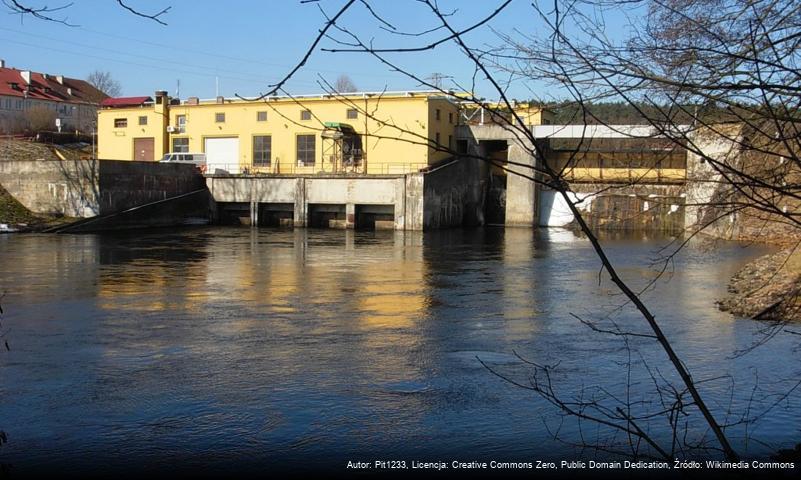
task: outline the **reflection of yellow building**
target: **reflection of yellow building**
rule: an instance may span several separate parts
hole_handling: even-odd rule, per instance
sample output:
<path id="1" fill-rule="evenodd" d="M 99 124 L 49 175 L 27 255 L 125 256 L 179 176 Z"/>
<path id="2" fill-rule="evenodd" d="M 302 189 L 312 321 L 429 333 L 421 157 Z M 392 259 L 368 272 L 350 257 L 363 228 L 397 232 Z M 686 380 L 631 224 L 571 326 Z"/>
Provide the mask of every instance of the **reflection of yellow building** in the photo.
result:
<path id="1" fill-rule="evenodd" d="M 459 110 L 454 98 L 431 92 L 371 93 L 293 97 L 272 97 L 257 101 L 222 98 L 207 101 L 191 98 L 182 102 L 167 96 L 165 92 L 156 92 L 155 101 L 148 96 L 108 100 L 98 114 L 98 156 L 103 159 L 156 161 L 168 153 L 205 153 L 210 168 L 236 173 L 311 173 L 337 171 L 346 166 L 352 172 L 373 174 L 410 172 L 437 163 L 450 157 L 450 153 L 435 148 L 455 150 L 455 128 L 459 120 Z M 355 133 L 357 141 L 343 143 L 336 145 L 342 131 Z M 337 162 L 333 158 L 335 154 L 341 155 Z"/>

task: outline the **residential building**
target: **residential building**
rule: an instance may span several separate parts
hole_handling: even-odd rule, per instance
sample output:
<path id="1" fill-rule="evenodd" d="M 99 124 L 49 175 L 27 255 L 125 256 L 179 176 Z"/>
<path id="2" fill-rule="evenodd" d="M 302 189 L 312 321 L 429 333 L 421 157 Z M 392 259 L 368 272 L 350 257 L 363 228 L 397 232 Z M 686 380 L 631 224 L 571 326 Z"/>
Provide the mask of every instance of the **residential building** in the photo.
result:
<path id="1" fill-rule="evenodd" d="M 190 98 L 184 101 L 172 99 L 161 90 L 155 96 L 105 100 L 98 115 L 98 157 L 104 159 L 153 161 L 174 152 L 205 153 L 209 172 L 291 174 L 330 173 L 385 174 L 406 173 L 440 163 L 452 156 L 445 148 L 455 149 L 455 132 L 459 117 L 458 98 L 435 92 L 386 92 L 284 97 L 271 97 L 255 101 L 220 97 L 209 100 Z"/>
<path id="2" fill-rule="evenodd" d="M 95 123 L 98 105 L 107 96 L 85 81 L 66 77 L 62 75 L 53 75 L 6 67 L 4 61 L 0 59 L 0 133 L 16 133 L 26 130 L 35 116 L 40 122 L 43 117 L 49 124 L 52 120 L 52 131 L 57 129 L 55 120 L 59 119 L 62 131 L 74 131 L 91 132 Z"/>

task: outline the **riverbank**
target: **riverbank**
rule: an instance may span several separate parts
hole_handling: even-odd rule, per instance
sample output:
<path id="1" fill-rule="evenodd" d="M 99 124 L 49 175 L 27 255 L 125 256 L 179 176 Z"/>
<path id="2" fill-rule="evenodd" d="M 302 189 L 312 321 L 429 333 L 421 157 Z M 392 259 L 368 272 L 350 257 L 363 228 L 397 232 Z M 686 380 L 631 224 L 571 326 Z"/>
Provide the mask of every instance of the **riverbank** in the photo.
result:
<path id="1" fill-rule="evenodd" d="M 762 320 L 791 321 L 801 321 L 801 249 L 795 245 L 771 254 L 765 255 L 749 263 L 731 278 L 728 287 L 728 296 L 718 301 L 720 309 L 737 315 Z"/>

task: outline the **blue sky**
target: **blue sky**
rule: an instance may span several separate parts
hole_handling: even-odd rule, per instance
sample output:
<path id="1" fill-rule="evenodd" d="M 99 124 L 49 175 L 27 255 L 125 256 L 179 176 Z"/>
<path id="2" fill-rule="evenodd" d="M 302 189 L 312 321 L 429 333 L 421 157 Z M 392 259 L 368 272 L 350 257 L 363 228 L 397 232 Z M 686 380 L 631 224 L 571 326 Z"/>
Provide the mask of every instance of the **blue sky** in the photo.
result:
<path id="1" fill-rule="evenodd" d="M 256 95 L 284 75 L 302 56 L 325 21 L 316 4 L 290 0 L 257 1 L 245 0 L 128 0 L 129 4 L 145 12 L 153 12 L 169 6 L 169 12 L 161 18 L 169 24 L 164 26 L 128 13 L 111 0 L 77 0 L 60 15 L 78 26 L 73 27 L 0 12 L 0 56 L 8 66 L 83 79 L 95 69 L 109 71 L 122 85 L 124 95 L 145 95 L 162 88 L 174 94 L 180 79 L 180 96 L 214 97 L 218 80 L 220 95 Z M 368 55 L 316 51 L 308 63 L 286 87 L 291 94 L 318 93 L 320 76 L 332 82 L 341 73 L 348 74 L 360 90 L 404 90 L 422 88 L 414 80 L 390 71 Z M 473 72 L 470 64 L 451 42 L 432 51 L 392 56 L 404 67 L 423 77 L 437 71 L 468 85 Z M 399 30 L 421 31 L 438 25 L 425 6 L 412 0 L 378 0 L 371 4 Z M 356 4 L 341 21 L 365 39 L 375 39 L 376 45 L 412 46 L 424 43 L 422 39 L 387 34 L 363 6 Z M 535 33 L 542 28 L 528 1 L 516 0 L 490 24 L 499 31 L 519 30 Z M 465 26 L 493 11 L 499 3 L 494 1 L 441 1 L 442 10 L 458 9 L 452 20 L 458 25 Z M 511 96 L 519 99 L 531 98 L 533 89 L 542 99 L 560 95 L 539 84 L 517 84 L 510 89 Z M 465 37 L 473 46 L 496 45 L 500 41 L 490 29 L 483 28 Z M 345 0 L 322 0 L 318 4 L 331 14 L 339 9 Z M 491 99 L 498 96 L 486 84 L 479 84 L 478 93 Z M 53 1 L 25 0 L 30 6 L 59 5 Z M 613 24 L 620 31 L 622 23 Z"/>

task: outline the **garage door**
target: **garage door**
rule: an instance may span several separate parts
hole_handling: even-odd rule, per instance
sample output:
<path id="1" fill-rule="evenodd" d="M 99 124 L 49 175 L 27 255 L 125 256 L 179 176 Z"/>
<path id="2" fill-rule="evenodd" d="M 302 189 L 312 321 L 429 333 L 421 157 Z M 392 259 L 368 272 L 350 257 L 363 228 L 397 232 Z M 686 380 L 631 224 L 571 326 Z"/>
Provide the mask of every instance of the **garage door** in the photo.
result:
<path id="1" fill-rule="evenodd" d="M 239 139 L 236 137 L 224 137 L 222 138 L 206 138 L 204 142 L 204 150 L 206 154 L 207 162 L 207 173 L 239 173 Z"/>

